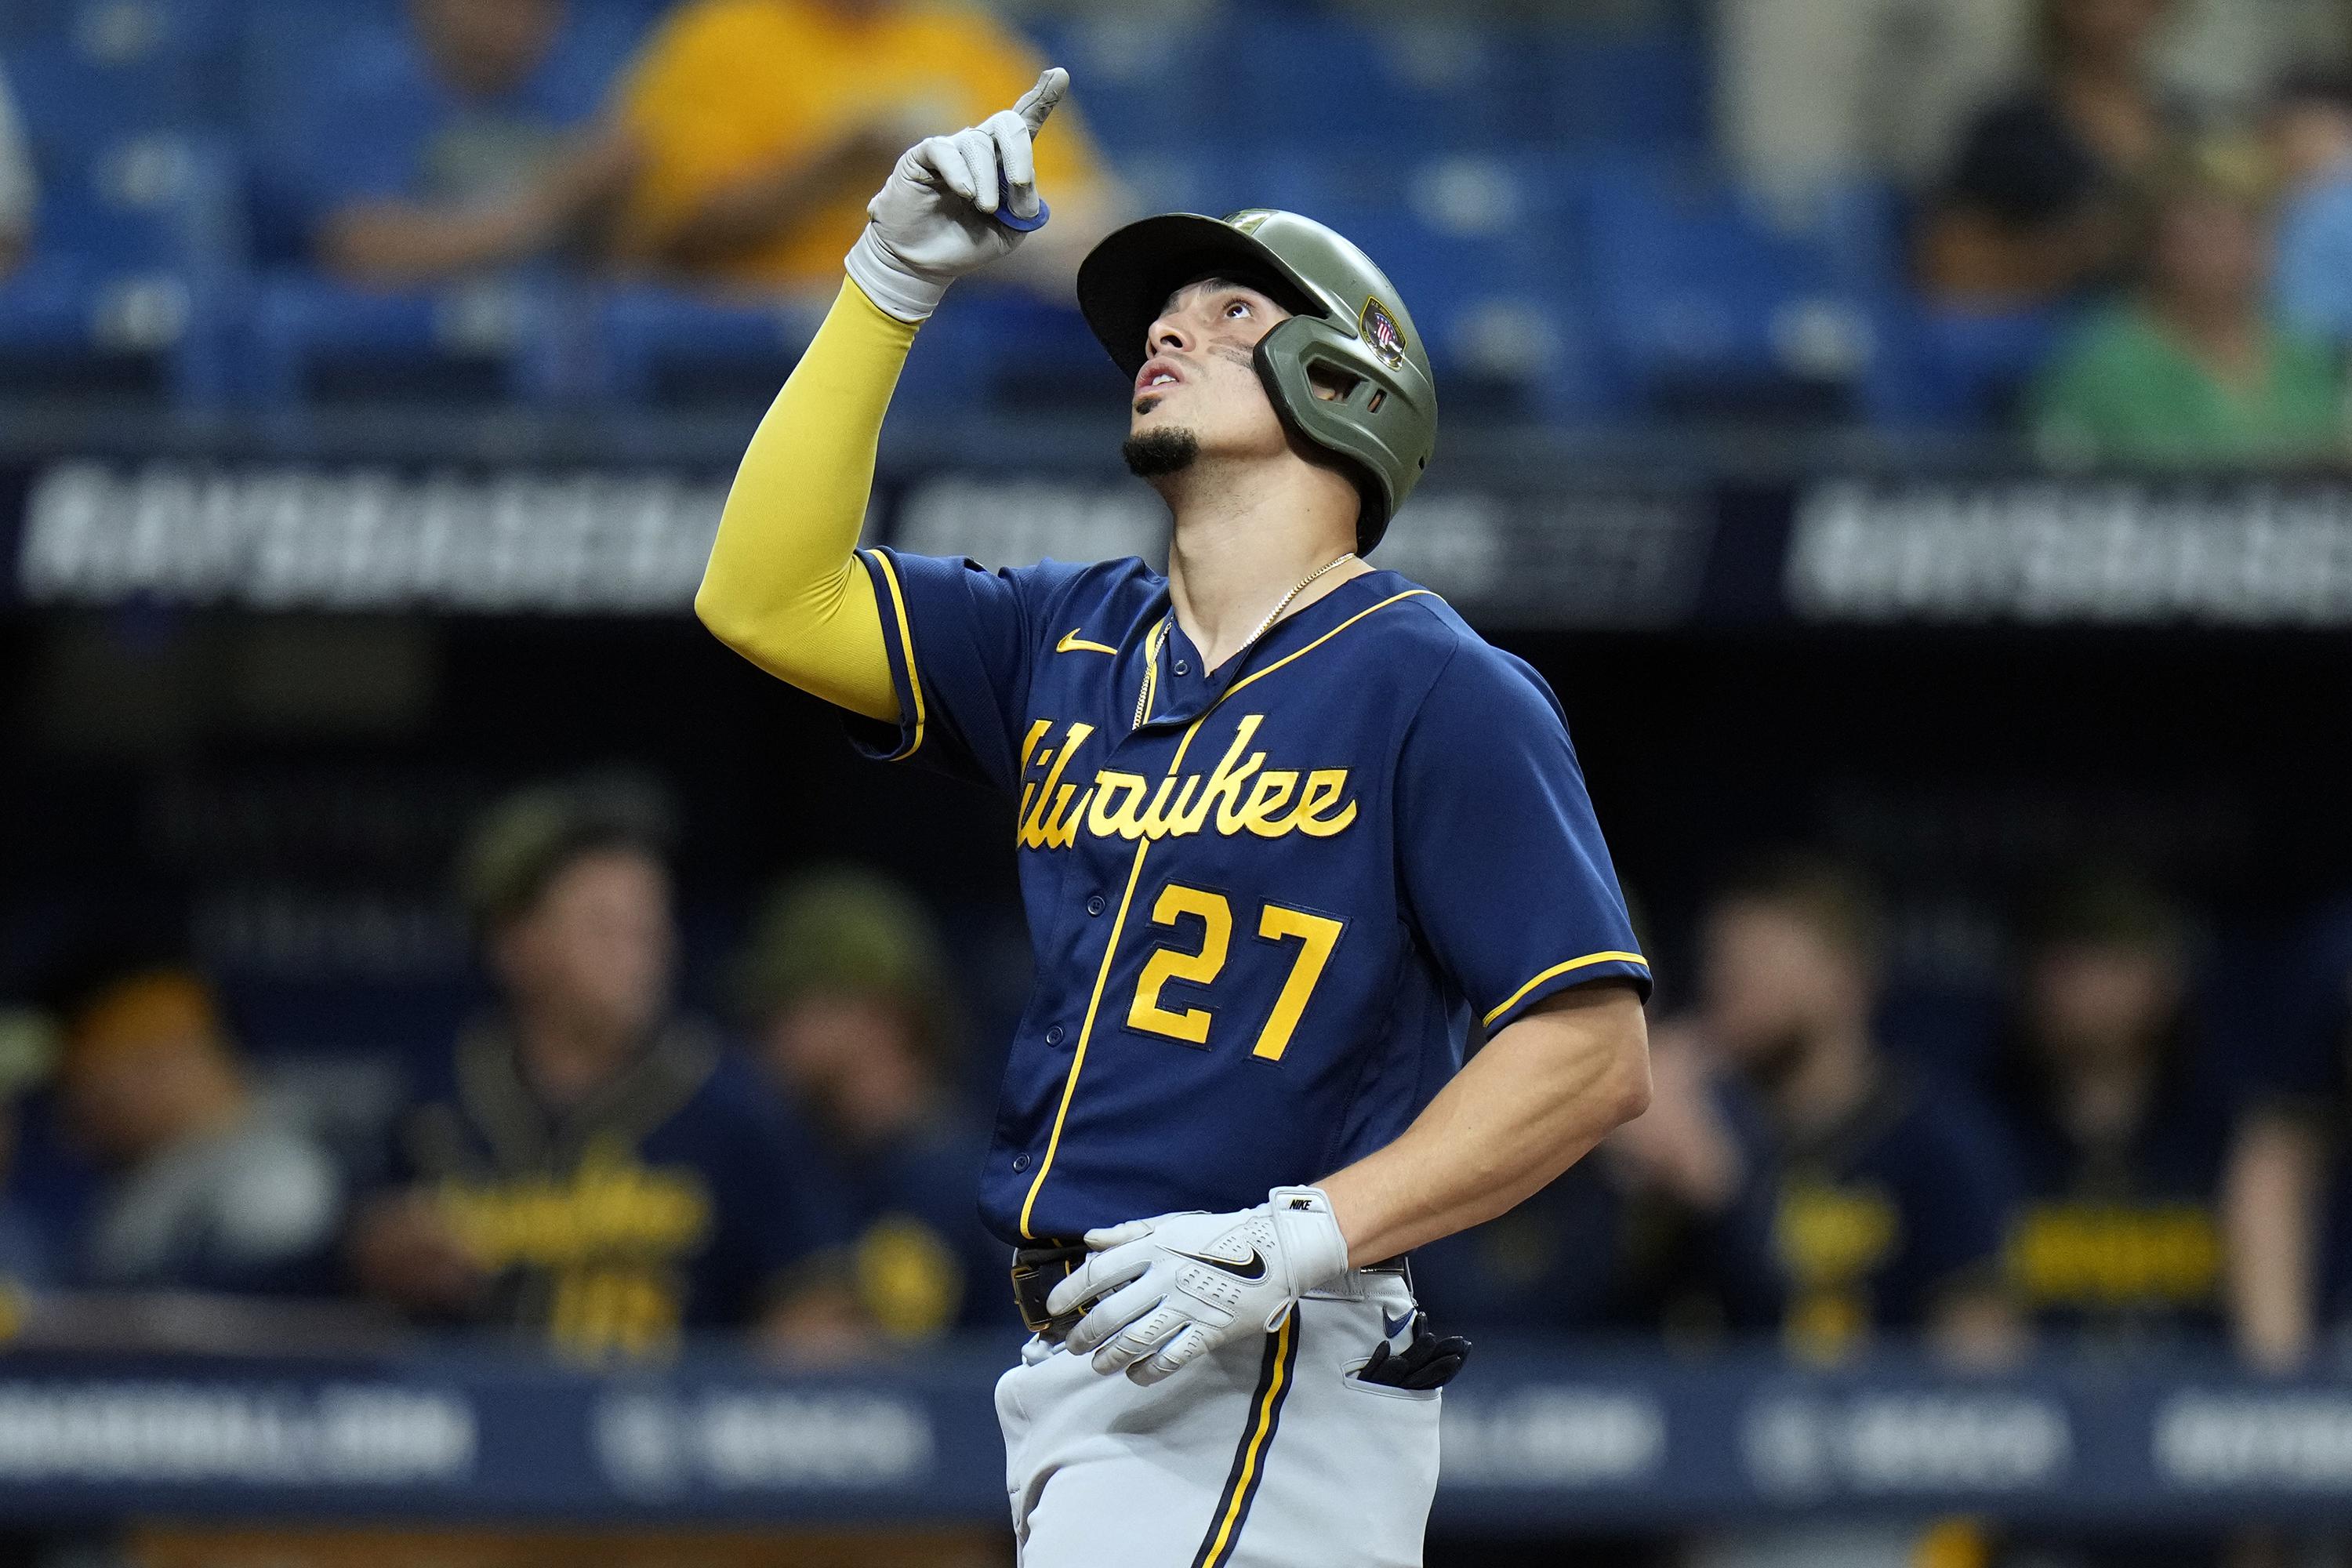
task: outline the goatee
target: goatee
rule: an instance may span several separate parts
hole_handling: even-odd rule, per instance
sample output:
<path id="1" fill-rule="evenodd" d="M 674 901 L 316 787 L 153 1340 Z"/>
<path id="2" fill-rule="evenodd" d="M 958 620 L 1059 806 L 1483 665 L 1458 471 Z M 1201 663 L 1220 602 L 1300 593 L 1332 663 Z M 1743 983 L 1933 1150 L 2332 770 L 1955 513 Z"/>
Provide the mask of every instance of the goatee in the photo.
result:
<path id="1" fill-rule="evenodd" d="M 1197 438 L 1190 430 L 1178 428 L 1160 428 L 1129 436 L 1123 443 L 1120 453 L 1129 472 L 1139 479 L 1150 479 L 1183 471 L 1198 459 L 1200 449 Z"/>

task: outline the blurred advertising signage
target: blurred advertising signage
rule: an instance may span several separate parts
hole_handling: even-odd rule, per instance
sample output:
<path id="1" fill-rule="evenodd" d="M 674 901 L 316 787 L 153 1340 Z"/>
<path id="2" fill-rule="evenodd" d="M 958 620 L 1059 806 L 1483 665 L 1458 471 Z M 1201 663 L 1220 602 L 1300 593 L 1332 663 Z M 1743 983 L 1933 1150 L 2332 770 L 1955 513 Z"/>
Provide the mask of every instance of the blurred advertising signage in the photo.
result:
<path id="1" fill-rule="evenodd" d="M 667 472 L 413 472 L 312 465 L 235 466 L 159 459 L 135 466 L 69 461 L 32 479 L 16 550 L 16 597 L 33 604 L 102 605 L 137 599 L 269 610 L 682 616 L 691 604 L 727 493 L 724 477 Z M 1674 625 L 1694 616 L 1715 525 L 1707 492 L 1686 485 L 1628 483 L 1507 490 L 1439 489 L 1416 495 L 1384 541 L 1377 563 L 1423 583 L 1490 624 L 1534 628 Z M 1164 565 L 1167 525 L 1160 501 L 1129 479 L 939 472 L 877 488 L 867 536 L 915 552 L 971 556 L 995 566 L 1138 555 Z"/>
<path id="2" fill-rule="evenodd" d="M 2050 1489 L 2067 1479 L 2075 1448 L 2067 1405 L 2056 1398 L 2030 1394 L 1888 1391 L 1863 1391 L 1835 1398 L 1792 1396 L 1762 1399 L 1747 1412 L 1740 1436 L 1746 1469 L 1758 1493 L 1783 1502 L 1812 1501 L 1829 1494 L 1878 1499 L 1961 1494 L 1978 1497 Z"/>
<path id="3" fill-rule="evenodd" d="M 1449 1391 L 1443 1408 L 1442 1444 L 1444 1475 L 1447 1484 L 1490 1487 L 1586 1488 L 1655 1482 L 1667 1462 L 1667 1416 L 1661 1400 L 1640 1391 L 1570 1386 L 1530 1386 L 1499 1397 Z"/>
<path id="4" fill-rule="evenodd" d="M 2156 1412 L 2151 1459 L 2165 1485 L 2194 1491 L 2308 1491 L 2341 1494 L 2352 1491 L 2352 1395 L 2290 1392 L 2256 1394 L 2189 1392 L 2168 1399 Z"/>
<path id="5" fill-rule="evenodd" d="M 1801 619 L 1857 622 L 2192 624 L 2273 627 L 2334 626 L 2352 623 L 2352 487 L 2322 481 L 2154 479 L 1843 479 L 1805 488 L 1796 499 L 1784 580 L 1789 605 Z"/>
<path id="6" fill-rule="evenodd" d="M 35 1485 L 397 1488 L 471 1481 L 479 1442 L 472 1402 L 457 1394 L 394 1386 L 110 1381 L 86 1382 L 0 1382 L 0 1485 Z"/>
<path id="7" fill-rule="evenodd" d="M 929 1411 L 920 1401 L 852 1389 L 832 1394 L 798 1394 L 741 1389 L 706 1390 L 693 1398 L 646 1388 L 600 1400 L 593 1420 L 593 1442 L 603 1473 L 615 1489 L 629 1496 L 657 1498 L 700 1487 L 732 1492 L 824 1489 L 894 1488 L 926 1478 L 935 1466 L 939 1446 Z"/>
<path id="8" fill-rule="evenodd" d="M 103 605 L 132 598 L 268 609 L 377 611 L 407 608 L 464 612 L 680 613 L 690 604 L 718 525 L 726 483 L 665 473 L 421 473 L 302 467 L 238 468 L 156 460 L 128 470 L 96 463 L 63 464 L 42 472 L 30 489 L 17 555 L 17 593 L 31 603 Z"/>

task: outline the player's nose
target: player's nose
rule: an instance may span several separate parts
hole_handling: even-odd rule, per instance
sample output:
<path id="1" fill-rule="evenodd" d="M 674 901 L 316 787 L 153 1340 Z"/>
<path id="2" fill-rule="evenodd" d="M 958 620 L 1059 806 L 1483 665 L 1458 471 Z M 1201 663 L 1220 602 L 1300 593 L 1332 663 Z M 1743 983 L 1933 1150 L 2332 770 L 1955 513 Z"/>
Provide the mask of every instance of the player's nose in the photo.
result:
<path id="1" fill-rule="evenodd" d="M 1151 323 L 1147 332 L 1146 353 L 1148 357 L 1168 351 L 1187 352 L 1192 345 L 1192 337 L 1175 312 L 1161 314 Z"/>

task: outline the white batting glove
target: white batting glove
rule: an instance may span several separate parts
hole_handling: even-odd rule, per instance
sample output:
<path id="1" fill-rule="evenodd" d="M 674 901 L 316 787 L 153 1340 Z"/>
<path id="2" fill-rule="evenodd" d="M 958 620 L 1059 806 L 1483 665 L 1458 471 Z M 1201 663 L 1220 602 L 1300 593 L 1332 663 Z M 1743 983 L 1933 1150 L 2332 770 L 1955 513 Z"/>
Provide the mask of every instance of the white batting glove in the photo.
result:
<path id="1" fill-rule="evenodd" d="M 936 309 L 950 282 L 1010 253 L 1027 236 L 997 221 L 1001 184 L 1011 213 L 1024 218 L 1034 217 L 1039 209 L 1031 142 L 1068 89 L 1068 72 L 1051 67 L 1013 108 L 992 115 L 979 126 L 924 140 L 904 153 L 868 208 L 869 222 L 845 259 L 847 273 L 877 305 L 901 321 L 922 321 Z"/>
<path id="2" fill-rule="evenodd" d="M 1124 1368 L 1138 1384 L 1157 1384 L 1199 1355 L 1234 1338 L 1276 1331 L 1301 1295 L 1331 1283 L 1347 1271 L 1348 1248 L 1324 1192 L 1312 1186 L 1274 1188 L 1266 1205 L 1233 1214 L 1178 1213 L 1089 1232 L 1084 1239 L 1094 1254 L 1050 1293 L 1047 1309 L 1057 1316 L 1094 1301 L 1065 1342 L 1073 1353 L 1093 1352 L 1094 1370 L 1106 1374 Z"/>

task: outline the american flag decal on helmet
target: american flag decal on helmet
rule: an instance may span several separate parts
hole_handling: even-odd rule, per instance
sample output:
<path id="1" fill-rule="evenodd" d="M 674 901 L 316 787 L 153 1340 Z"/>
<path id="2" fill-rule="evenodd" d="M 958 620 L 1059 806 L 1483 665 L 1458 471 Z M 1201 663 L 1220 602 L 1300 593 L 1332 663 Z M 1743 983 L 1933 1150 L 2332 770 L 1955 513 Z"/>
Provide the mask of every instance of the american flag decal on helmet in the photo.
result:
<path id="1" fill-rule="evenodd" d="M 1390 310 L 1375 297 L 1368 296 L 1360 317 L 1359 329 L 1360 337 L 1370 344 L 1381 360 L 1392 368 L 1401 366 L 1404 361 L 1405 344 L 1402 333 Z"/>

